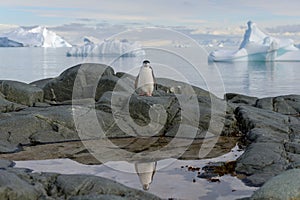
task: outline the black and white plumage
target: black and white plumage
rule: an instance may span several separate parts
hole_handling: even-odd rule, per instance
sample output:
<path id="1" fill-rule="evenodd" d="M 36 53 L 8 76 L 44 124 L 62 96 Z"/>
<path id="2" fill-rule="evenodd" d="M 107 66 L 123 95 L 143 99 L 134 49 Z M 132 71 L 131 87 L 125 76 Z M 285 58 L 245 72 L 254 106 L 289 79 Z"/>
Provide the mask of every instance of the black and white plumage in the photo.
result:
<path id="1" fill-rule="evenodd" d="M 144 60 L 139 72 L 139 73 L 135 81 L 135 89 L 138 89 L 140 95 L 152 96 L 152 95 L 156 82 L 153 70 L 151 66 L 150 67 L 150 63 L 148 60 Z"/>
<path id="2" fill-rule="evenodd" d="M 135 162 L 135 168 L 137 175 L 138 173 L 139 178 L 144 190 L 148 190 L 153 180 L 153 177 L 156 171 L 157 162 L 145 162 L 141 163 L 137 162 L 136 164 Z"/>

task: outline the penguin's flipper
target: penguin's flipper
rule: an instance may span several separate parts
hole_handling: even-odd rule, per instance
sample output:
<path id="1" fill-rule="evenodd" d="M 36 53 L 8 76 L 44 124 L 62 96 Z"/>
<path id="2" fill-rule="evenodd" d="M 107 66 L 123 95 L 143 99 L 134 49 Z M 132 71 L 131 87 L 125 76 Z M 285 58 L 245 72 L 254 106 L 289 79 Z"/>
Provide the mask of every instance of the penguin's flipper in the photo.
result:
<path id="1" fill-rule="evenodd" d="M 137 89 L 139 76 L 138 74 L 135 80 L 134 88 Z"/>
<path id="2" fill-rule="evenodd" d="M 150 66 L 152 73 L 152 75 L 154 83 L 154 89 L 157 90 L 157 84 L 156 79 L 154 75 L 153 68 Z"/>

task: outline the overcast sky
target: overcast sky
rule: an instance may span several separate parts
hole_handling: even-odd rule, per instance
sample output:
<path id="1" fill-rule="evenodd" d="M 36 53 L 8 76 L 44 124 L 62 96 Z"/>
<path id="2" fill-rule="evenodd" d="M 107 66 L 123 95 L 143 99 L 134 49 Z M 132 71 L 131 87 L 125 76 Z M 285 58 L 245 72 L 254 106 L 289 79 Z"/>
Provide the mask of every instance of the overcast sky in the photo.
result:
<path id="1" fill-rule="evenodd" d="M 81 23 L 94 24 L 106 22 L 113 24 L 134 24 L 180 26 L 198 26 L 215 27 L 238 26 L 245 24 L 248 20 L 252 20 L 265 27 L 272 27 L 280 25 L 287 25 L 300 24 L 300 0 L 290 0 L 286 1 L 280 0 L 201 0 L 150 0 L 146 1 L 136 0 L 38 0 L 6 0 L 1 2 L 0 9 L 1 24 L 12 24 L 28 26 L 29 25 L 38 25 L 55 26 L 73 23 Z"/>

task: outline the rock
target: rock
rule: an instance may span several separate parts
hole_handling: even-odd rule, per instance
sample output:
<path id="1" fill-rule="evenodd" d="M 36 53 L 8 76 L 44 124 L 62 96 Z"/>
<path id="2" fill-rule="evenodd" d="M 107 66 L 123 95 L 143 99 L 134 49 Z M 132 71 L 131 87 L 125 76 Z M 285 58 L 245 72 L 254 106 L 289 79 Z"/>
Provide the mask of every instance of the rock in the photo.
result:
<path id="1" fill-rule="evenodd" d="M 261 186 L 265 181 L 274 176 L 284 171 L 286 167 L 288 162 L 287 162 L 286 158 L 282 157 L 285 151 L 283 144 L 277 143 L 251 143 L 247 148 L 245 152 L 242 156 L 237 159 L 237 164 L 236 169 L 237 173 L 240 173 L 248 175 L 245 181 L 246 181 L 248 185 Z M 262 173 L 264 175 L 262 178 Z"/>
<path id="2" fill-rule="evenodd" d="M 91 176 L 87 175 L 61 175 L 57 177 L 56 182 L 57 186 L 64 195 L 68 197 L 76 196 L 97 195 L 106 195 L 110 196 L 111 195 L 115 197 L 121 197 L 124 199 L 152 199 L 154 200 L 159 198 L 149 193 L 146 193 L 142 191 L 134 189 L 131 189 L 116 182 L 100 177 Z"/>
<path id="3" fill-rule="evenodd" d="M 0 140 L 0 153 L 14 153 L 22 149 L 20 147 L 18 144 L 13 144 L 7 141 L 4 141 Z"/>
<path id="4" fill-rule="evenodd" d="M 285 115 L 271 111 L 257 108 L 249 106 L 238 106 L 235 112 L 237 119 L 239 122 L 240 130 L 246 133 L 247 132 L 256 127 L 257 128 L 267 128 L 285 133 L 289 133 L 289 117 Z"/>
<path id="5" fill-rule="evenodd" d="M 204 178 L 210 180 L 211 178 L 223 176 L 226 174 L 229 174 L 234 175 L 236 163 L 236 161 L 229 161 L 227 162 L 218 162 L 210 163 L 202 168 L 203 172 L 199 175 L 197 176 L 200 178 Z"/>
<path id="6" fill-rule="evenodd" d="M 255 191 L 251 198 L 251 200 L 269 199 L 280 200 L 289 200 L 300 199 L 300 188 L 299 190 L 300 182 L 300 169 L 291 169 L 293 170 L 288 170 L 275 177 L 274 177 L 265 183 L 259 190 Z"/>
<path id="7" fill-rule="evenodd" d="M 282 114 L 274 111 L 266 110 L 248 106 L 239 106 L 235 111 L 240 128 L 244 132 L 246 141 L 248 141 L 248 145 L 246 148 L 245 152 L 237 161 L 237 165 L 236 169 L 237 173 L 247 174 L 247 176 L 244 180 L 248 185 L 261 186 L 269 179 L 281 173 L 287 169 L 295 167 L 299 165 L 300 161 L 297 155 L 299 152 L 299 140 L 298 140 L 300 133 L 297 131 L 300 124 L 298 118 Z"/>
<path id="8" fill-rule="evenodd" d="M 3 164 L 6 169 L 0 169 L 0 199 L 67 199 L 105 199 L 109 198 L 116 199 L 151 199 L 155 200 L 161 199 L 153 195 L 143 191 L 130 188 L 111 180 L 105 178 L 87 175 L 64 175 L 53 173 L 33 173 L 29 170 L 25 169 L 15 168 L 6 168 L 10 161 L 4 162 L 6 161 L 0 160 L 0 168 Z"/>
<path id="9" fill-rule="evenodd" d="M 255 97 L 252 97 L 244 95 L 232 93 L 226 93 L 224 96 L 224 98 L 227 102 L 232 103 L 236 105 L 240 105 L 245 104 L 243 105 L 248 105 L 252 106 L 256 104 L 256 101 L 259 99 Z"/>
<path id="10" fill-rule="evenodd" d="M 285 142 L 285 147 L 286 151 L 291 152 L 289 153 L 300 154 L 300 143 L 298 142 L 287 142 L 286 144 Z"/>
<path id="11" fill-rule="evenodd" d="M 25 109 L 19 112 L 10 113 L 9 115 L 0 114 L 0 130 L 1 134 L 0 137 L 1 141 L 7 141 L 11 144 L 22 144 L 22 145 L 39 143 L 56 142 L 72 140 L 78 140 L 79 138 L 75 128 L 72 113 L 72 106 L 52 106 L 54 107 L 40 108 L 34 108 L 34 107 Z"/>
<path id="12" fill-rule="evenodd" d="M 267 98 L 258 99 L 255 106 L 262 109 L 267 110 L 274 111 L 273 108 L 273 98 L 271 97 L 265 97 Z"/>
<path id="13" fill-rule="evenodd" d="M 114 70 L 110 67 L 105 65 L 99 64 L 91 64 L 87 63 L 77 65 L 66 70 L 57 77 L 47 82 L 43 88 L 46 101 L 47 100 L 52 101 L 56 101 L 61 102 L 73 99 L 73 90 L 77 90 L 74 98 L 78 99 L 81 98 L 91 98 L 93 97 L 98 99 L 105 92 L 113 89 L 118 79 L 114 74 Z"/>
<path id="14" fill-rule="evenodd" d="M 0 159 L 0 169 L 5 169 L 9 167 L 13 167 L 14 166 L 14 162 L 10 161 L 11 160 L 6 160 Z"/>
<path id="15" fill-rule="evenodd" d="M 38 80 L 30 83 L 30 85 L 43 89 L 47 83 L 48 84 L 51 80 L 52 82 L 53 78 L 45 78 L 47 79 Z"/>
<path id="16" fill-rule="evenodd" d="M 164 135 L 168 137 L 184 138 L 193 139 L 203 139 L 206 137 L 214 137 L 214 135 L 206 131 L 203 131 L 201 130 L 196 127 L 184 124 L 179 125 L 177 127 L 176 125 L 174 126 L 165 133 Z"/>
<path id="17" fill-rule="evenodd" d="M 26 106 L 19 104 L 11 102 L 5 99 L 4 95 L 1 92 L 0 94 L 0 112 L 6 112 L 19 111 L 25 108 L 26 108 Z"/>
<path id="18" fill-rule="evenodd" d="M 245 135 L 247 139 L 248 140 L 252 142 L 262 142 L 266 143 L 275 142 L 283 144 L 285 141 L 289 140 L 289 134 L 283 133 L 280 131 L 275 131 L 269 128 L 254 128 L 249 131 Z"/>
<path id="19" fill-rule="evenodd" d="M 281 96 L 272 98 L 272 97 L 263 98 L 258 100 L 255 106 L 262 109 L 271 110 L 282 114 L 289 115 L 298 115 L 300 112 L 300 96 L 298 95 L 287 95 L 285 96 Z"/>
<path id="20" fill-rule="evenodd" d="M 113 100 L 111 100 L 112 96 L 111 92 L 104 94 L 97 104 L 97 108 L 109 113 L 113 113 L 114 117 L 113 121 L 117 120 L 123 131 L 129 136 L 128 133 L 132 136 L 139 136 L 142 134 L 147 134 L 151 136 L 157 135 L 162 135 L 171 123 L 177 113 L 179 108 L 176 104 L 176 100 L 168 96 L 164 97 L 145 97 L 134 95 L 128 97 L 126 93 L 116 92 L 114 93 Z"/>
<path id="21" fill-rule="evenodd" d="M 22 199 L 27 200 L 37 199 L 41 196 L 41 192 L 34 186 L 23 180 L 16 175 L 3 170 L 0 170 L 0 199 Z"/>
<path id="22" fill-rule="evenodd" d="M 136 135 L 140 135 L 140 133 L 149 134 L 145 132 L 146 127 L 152 126 L 149 133 L 152 136 L 164 135 L 174 137 L 178 132 L 178 128 L 183 125 L 178 137 L 195 138 L 203 138 L 206 134 L 206 133 L 209 128 L 209 135 L 229 135 L 237 132 L 236 120 L 231 114 L 225 115 L 225 106 L 226 108 L 225 102 L 219 99 L 214 99 L 214 110 L 212 113 L 212 106 L 210 100 L 206 99 L 206 97 L 198 96 L 187 91 L 187 94 L 178 94 L 166 93 L 162 96 L 157 95 L 150 97 L 138 96 L 135 94 L 131 95 L 125 92 L 105 92 L 96 104 L 96 108 L 107 113 L 113 113 L 115 120 L 123 122 L 122 124 L 127 126 L 121 129 Z"/>
<path id="23" fill-rule="evenodd" d="M 80 196 L 75 196 L 70 198 L 69 200 L 120 200 L 129 199 L 126 197 L 124 197 L 116 195 L 82 195 Z"/>
<path id="24" fill-rule="evenodd" d="M 24 105 L 30 106 L 34 106 L 36 102 L 43 102 L 44 98 L 43 99 L 44 94 L 42 89 L 33 86 L 28 84 L 16 81 L 4 80 L 0 82 L 0 91 L 4 94 L 6 99 L 10 101 Z"/>
<path id="25" fill-rule="evenodd" d="M 287 152 L 287 156 L 289 161 L 290 161 L 290 166 L 288 167 L 293 168 L 300 168 L 300 154 L 296 154 Z"/>

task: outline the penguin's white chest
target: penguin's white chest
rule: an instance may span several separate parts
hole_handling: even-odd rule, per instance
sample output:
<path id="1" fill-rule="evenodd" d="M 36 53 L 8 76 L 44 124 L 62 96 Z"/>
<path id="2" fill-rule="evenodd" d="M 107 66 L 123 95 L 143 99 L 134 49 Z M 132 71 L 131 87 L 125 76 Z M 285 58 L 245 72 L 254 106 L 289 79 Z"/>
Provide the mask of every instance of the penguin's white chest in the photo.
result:
<path id="1" fill-rule="evenodd" d="M 150 67 L 142 67 L 140 70 L 139 75 L 137 87 L 141 89 L 145 92 L 152 92 L 154 87 L 154 82 L 152 70 Z"/>
<path id="2" fill-rule="evenodd" d="M 140 181 L 143 186 L 143 188 L 144 190 L 148 190 L 150 185 L 152 182 L 153 176 L 155 172 L 156 168 L 156 162 L 148 162 L 146 163 L 135 163 L 135 169 L 139 177 Z"/>

